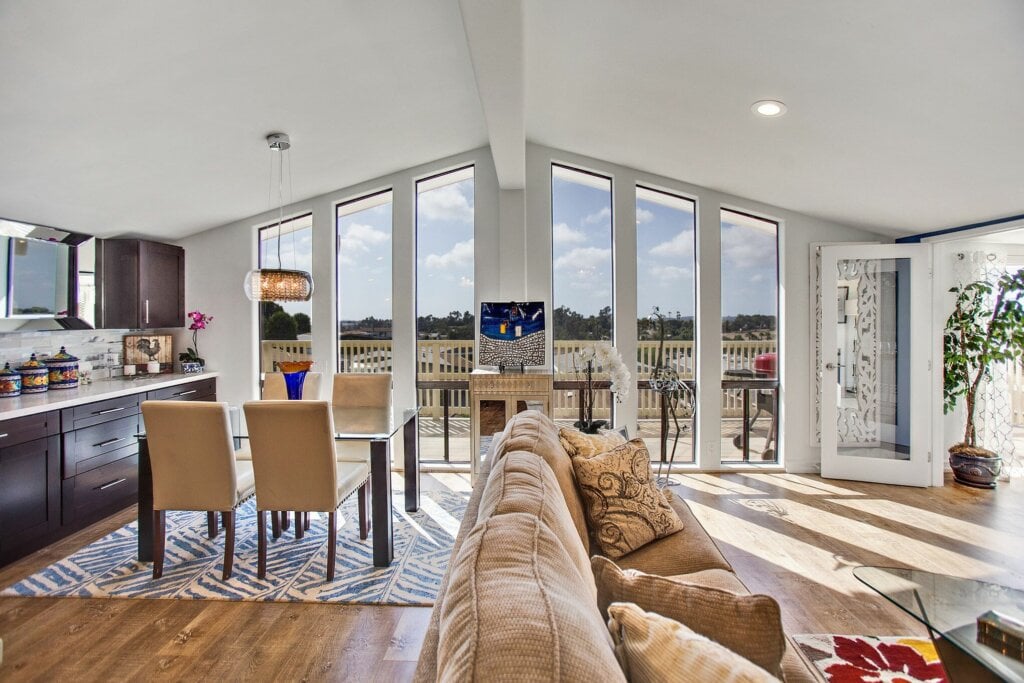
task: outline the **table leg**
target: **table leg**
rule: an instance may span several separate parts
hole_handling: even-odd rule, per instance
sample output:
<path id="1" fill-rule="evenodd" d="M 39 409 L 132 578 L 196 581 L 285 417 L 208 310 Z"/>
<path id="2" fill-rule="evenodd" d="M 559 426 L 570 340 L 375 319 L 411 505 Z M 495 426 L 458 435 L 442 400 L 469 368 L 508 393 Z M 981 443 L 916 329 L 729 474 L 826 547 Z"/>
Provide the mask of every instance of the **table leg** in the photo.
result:
<path id="1" fill-rule="evenodd" d="M 390 439 L 381 439 L 370 441 L 371 479 L 372 498 L 371 503 L 372 516 L 373 558 L 374 565 L 378 567 L 390 566 L 393 556 L 392 498 L 390 476 Z"/>
<path id="2" fill-rule="evenodd" d="M 404 443 L 404 454 L 405 510 L 409 512 L 418 511 L 420 504 L 418 449 L 418 417 L 414 416 L 405 423 L 403 431 Z"/>
<path id="3" fill-rule="evenodd" d="M 138 440 L 138 466 L 139 470 L 138 483 L 138 504 L 137 508 L 138 542 L 138 561 L 143 562 L 149 562 L 153 560 L 153 502 L 152 471 L 147 439 L 141 436 Z"/>

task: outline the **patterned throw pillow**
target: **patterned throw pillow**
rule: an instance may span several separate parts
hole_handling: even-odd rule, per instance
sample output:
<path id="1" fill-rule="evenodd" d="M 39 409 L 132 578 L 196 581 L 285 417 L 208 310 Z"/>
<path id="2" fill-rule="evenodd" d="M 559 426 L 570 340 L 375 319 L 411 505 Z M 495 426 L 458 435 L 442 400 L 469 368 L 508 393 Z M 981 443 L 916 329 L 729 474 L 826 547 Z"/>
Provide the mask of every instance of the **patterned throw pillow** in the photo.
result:
<path id="1" fill-rule="evenodd" d="M 683 523 L 656 486 L 651 473 L 649 454 L 643 440 L 638 438 L 591 457 L 574 457 L 572 461 L 577 482 L 587 515 L 589 530 L 605 555 L 614 559 L 621 557 L 653 541 L 681 530 Z"/>
<path id="2" fill-rule="evenodd" d="M 632 683 L 660 683 L 664 681 L 718 681 L 730 683 L 770 683 L 779 681 L 766 671 L 726 648 L 694 632 L 684 625 L 652 612 L 646 612 L 632 603 L 613 603 L 608 610 L 610 619 L 608 625 L 623 672 Z"/>
<path id="3" fill-rule="evenodd" d="M 621 435 L 613 431 L 605 431 L 599 434 L 586 434 L 573 428 L 561 427 L 559 431 L 559 439 L 563 448 L 571 458 L 578 457 L 588 458 L 610 450 L 626 442 Z"/>

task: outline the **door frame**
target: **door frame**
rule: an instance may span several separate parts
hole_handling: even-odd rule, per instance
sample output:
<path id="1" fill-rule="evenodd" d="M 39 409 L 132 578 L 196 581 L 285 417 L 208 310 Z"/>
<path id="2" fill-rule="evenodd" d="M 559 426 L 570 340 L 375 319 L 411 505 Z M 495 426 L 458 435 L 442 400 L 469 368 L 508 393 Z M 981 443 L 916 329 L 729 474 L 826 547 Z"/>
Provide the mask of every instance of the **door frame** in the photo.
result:
<path id="1" fill-rule="evenodd" d="M 934 350 L 931 246 L 919 244 L 842 244 L 821 246 L 821 279 L 822 305 L 820 366 L 816 370 L 822 378 L 819 399 L 821 414 L 821 476 L 885 483 L 918 486 L 935 485 L 932 428 L 936 404 L 933 365 Z M 836 270 L 838 261 L 848 259 L 911 259 L 911 303 L 914 312 L 910 332 L 912 353 L 910 371 L 911 397 L 925 396 L 928 400 L 910 399 L 910 441 L 911 459 L 907 461 L 872 459 L 870 471 L 866 471 L 864 461 L 844 459 L 838 455 L 838 436 L 834 418 L 839 403 L 833 383 L 826 378 L 836 369 L 825 367 L 832 364 L 832 353 L 826 349 L 834 348 L 838 317 L 836 306 L 830 304 L 837 281 Z"/>

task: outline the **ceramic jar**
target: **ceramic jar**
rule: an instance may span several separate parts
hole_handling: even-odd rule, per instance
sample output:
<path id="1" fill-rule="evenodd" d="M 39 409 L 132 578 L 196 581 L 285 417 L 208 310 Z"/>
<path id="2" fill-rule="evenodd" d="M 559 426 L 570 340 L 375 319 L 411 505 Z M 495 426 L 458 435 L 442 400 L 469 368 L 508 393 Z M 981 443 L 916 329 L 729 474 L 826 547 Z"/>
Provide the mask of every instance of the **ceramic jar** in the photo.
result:
<path id="1" fill-rule="evenodd" d="M 47 392 L 49 385 L 49 370 L 44 363 L 37 360 L 36 356 L 33 352 L 29 361 L 17 369 L 18 373 L 22 376 L 22 393 L 27 394 Z"/>
<path id="2" fill-rule="evenodd" d="M 20 396 L 22 392 L 22 378 L 20 374 L 11 368 L 8 361 L 0 372 L 0 397 L 13 397 Z"/>
<path id="3" fill-rule="evenodd" d="M 49 374 L 48 380 L 50 389 L 64 389 L 77 388 L 79 384 L 78 368 L 79 364 L 79 359 L 67 353 L 63 345 L 57 354 L 53 355 L 45 361 Z"/>

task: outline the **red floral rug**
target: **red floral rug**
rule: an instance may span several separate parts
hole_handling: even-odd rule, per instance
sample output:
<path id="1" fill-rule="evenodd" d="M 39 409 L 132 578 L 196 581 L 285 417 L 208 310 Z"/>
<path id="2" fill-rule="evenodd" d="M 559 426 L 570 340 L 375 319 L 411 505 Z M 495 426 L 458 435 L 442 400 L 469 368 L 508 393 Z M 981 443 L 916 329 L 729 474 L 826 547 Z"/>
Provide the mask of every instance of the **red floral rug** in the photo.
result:
<path id="1" fill-rule="evenodd" d="M 946 683 L 947 679 L 935 649 L 930 640 L 912 637 L 893 637 L 855 636 L 822 634 L 818 635 L 797 635 L 792 638 L 828 683 Z"/>

